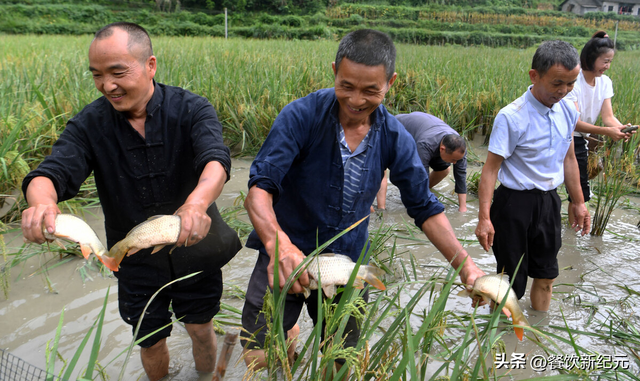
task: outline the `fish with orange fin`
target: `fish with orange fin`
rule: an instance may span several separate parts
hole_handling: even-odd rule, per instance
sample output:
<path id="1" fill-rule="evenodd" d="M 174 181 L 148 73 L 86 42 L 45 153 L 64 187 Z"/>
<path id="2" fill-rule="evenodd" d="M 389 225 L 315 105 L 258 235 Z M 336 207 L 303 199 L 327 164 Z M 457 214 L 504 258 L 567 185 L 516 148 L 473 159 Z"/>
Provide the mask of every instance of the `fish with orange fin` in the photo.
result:
<path id="1" fill-rule="evenodd" d="M 317 290 L 319 281 L 326 297 L 331 298 L 336 294 L 337 286 L 342 286 L 347 284 L 356 264 L 352 261 L 350 257 L 344 255 L 327 253 L 319 255 L 311 261 L 306 269 L 309 275 L 310 285 L 304 292 L 305 297 L 309 297 L 311 290 Z M 378 278 L 384 275 L 384 271 L 373 265 L 360 265 L 354 283 L 354 288 L 363 288 L 365 282 L 380 290 L 386 290 L 384 283 Z"/>
<path id="2" fill-rule="evenodd" d="M 174 215 L 161 215 L 151 217 L 146 221 L 139 224 L 130 230 L 126 237 L 115 244 L 110 250 L 107 256 L 117 267 L 121 262 L 125 255 L 131 255 L 136 253 L 142 249 L 154 247 L 152 254 L 156 253 L 167 245 L 177 243 L 181 228 L 181 220 L 180 216 Z"/>
<path id="3" fill-rule="evenodd" d="M 74 215 L 68 214 L 57 214 L 55 220 L 55 232 L 49 233 L 43 225 L 43 233 L 45 238 L 53 241 L 63 240 L 73 242 L 78 244 L 85 259 L 88 259 L 92 252 L 105 266 L 114 271 L 117 271 L 117 266 L 114 266 L 111 262 L 110 258 L 106 257 L 108 253 L 106 249 L 97 236 L 94 230 L 82 219 Z"/>
<path id="4" fill-rule="evenodd" d="M 472 291 L 463 290 L 457 295 L 464 296 L 481 296 L 486 303 L 494 302 L 500 305 L 506 294 L 507 298 L 503 309 L 509 310 L 511 315 L 515 333 L 521 342 L 524 336 L 524 329 L 516 326 L 530 326 L 519 305 L 517 298 L 508 281 L 508 277 L 503 274 L 491 274 L 476 278 Z"/>

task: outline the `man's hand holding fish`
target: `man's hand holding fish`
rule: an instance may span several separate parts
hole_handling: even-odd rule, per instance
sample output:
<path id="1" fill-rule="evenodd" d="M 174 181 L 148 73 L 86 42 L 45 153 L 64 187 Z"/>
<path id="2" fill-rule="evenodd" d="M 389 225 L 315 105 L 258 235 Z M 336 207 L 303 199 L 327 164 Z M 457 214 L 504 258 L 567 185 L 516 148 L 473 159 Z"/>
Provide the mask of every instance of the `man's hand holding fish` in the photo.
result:
<path id="1" fill-rule="evenodd" d="M 23 211 L 21 226 L 25 241 L 41 244 L 48 240 L 44 236 L 43 229 L 43 225 L 49 233 L 55 232 L 55 221 L 56 215 L 62 213 L 57 205 L 57 195 L 53 183 L 47 178 L 41 178 L 37 178 L 32 181 L 32 186 L 28 188 L 27 196 L 31 206 Z"/>
<path id="2" fill-rule="evenodd" d="M 265 244 L 265 248 L 270 259 L 267 269 L 269 287 L 274 287 L 275 250 L 277 245 L 279 250 L 278 254 L 279 284 L 280 288 L 283 288 L 288 277 L 293 273 L 295 269 L 306 257 L 291 241 L 288 236 L 281 228 L 277 221 L 273 206 L 273 196 L 269 193 L 257 187 L 254 192 L 250 192 L 245 200 L 245 204 L 252 223 L 259 237 Z M 307 271 L 303 271 L 298 278 L 293 284 L 289 291 L 290 294 L 302 294 L 305 288 L 309 288 L 309 279 Z"/>
<path id="3" fill-rule="evenodd" d="M 175 214 L 181 217 L 181 231 L 175 246 L 191 246 L 196 244 L 206 237 L 209 232 L 211 224 L 211 219 L 207 213 L 208 209 L 222 191 L 226 178 L 226 173 L 222 165 L 218 162 L 213 161 L 207 164 L 200 179 L 196 187 Z"/>
<path id="4" fill-rule="evenodd" d="M 181 218 L 181 229 L 176 246 L 193 246 L 202 240 L 209 232 L 211 221 L 210 217 L 206 213 L 208 205 L 199 206 L 195 204 L 185 204 L 177 210 L 175 214 Z"/>

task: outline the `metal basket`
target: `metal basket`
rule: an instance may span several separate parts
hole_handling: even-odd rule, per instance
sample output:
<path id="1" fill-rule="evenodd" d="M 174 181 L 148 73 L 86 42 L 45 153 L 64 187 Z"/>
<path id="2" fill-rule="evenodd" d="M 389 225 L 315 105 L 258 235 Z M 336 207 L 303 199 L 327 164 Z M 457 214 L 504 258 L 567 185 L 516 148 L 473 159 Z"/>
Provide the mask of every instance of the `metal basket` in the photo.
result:
<path id="1" fill-rule="evenodd" d="M 67 381 L 54 375 L 47 373 L 46 371 L 28 363 L 21 359 L 1 349 L 0 350 L 0 381 L 51 381 Z"/>

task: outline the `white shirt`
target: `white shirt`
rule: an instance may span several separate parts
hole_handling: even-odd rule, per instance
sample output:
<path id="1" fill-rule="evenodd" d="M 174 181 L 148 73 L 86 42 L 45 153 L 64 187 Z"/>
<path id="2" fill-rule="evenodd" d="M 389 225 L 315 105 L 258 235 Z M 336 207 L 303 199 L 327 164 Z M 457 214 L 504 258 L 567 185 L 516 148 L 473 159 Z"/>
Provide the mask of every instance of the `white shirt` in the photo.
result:
<path id="1" fill-rule="evenodd" d="M 580 112 L 580 120 L 590 124 L 595 124 L 600 114 L 604 100 L 614 97 L 613 87 L 611 79 L 605 75 L 595 78 L 595 86 L 592 86 L 587 83 L 581 70 L 572 91 L 564 98 L 572 102 L 577 102 Z M 586 133 L 575 132 L 573 136 L 588 136 Z"/>
<path id="2" fill-rule="evenodd" d="M 498 174 L 498 180 L 506 187 L 517 190 L 526 190 L 537 189 L 548 191 L 557 188 L 564 180 L 564 160 L 573 139 L 572 134 L 578 120 L 578 114 L 574 104 L 563 99 L 549 108 L 538 101 L 531 92 L 531 87 L 519 98 L 499 111 L 495 119 L 489 143 L 489 151 L 504 158 Z"/>

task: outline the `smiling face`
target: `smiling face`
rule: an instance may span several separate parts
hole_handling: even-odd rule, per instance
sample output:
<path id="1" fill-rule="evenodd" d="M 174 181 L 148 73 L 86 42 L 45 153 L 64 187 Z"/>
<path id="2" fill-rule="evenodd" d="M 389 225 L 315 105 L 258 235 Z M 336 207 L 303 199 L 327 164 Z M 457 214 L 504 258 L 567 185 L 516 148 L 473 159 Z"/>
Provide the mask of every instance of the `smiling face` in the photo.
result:
<path id="1" fill-rule="evenodd" d="M 370 66 L 356 63 L 346 58 L 342 58 L 337 72 L 334 62 L 332 65 L 335 77 L 335 93 L 340 106 L 339 119 L 343 127 L 352 126 L 368 123 L 370 114 L 383 102 L 385 96 L 396 77 L 396 72 L 388 82 L 384 65 Z"/>
<path id="2" fill-rule="evenodd" d="M 535 98 L 544 105 L 550 108 L 570 92 L 573 88 L 580 70 L 579 64 L 574 68 L 570 70 L 566 69 L 562 64 L 555 64 L 545 73 L 541 76 L 535 68 L 529 71 L 531 81 L 533 85 L 531 91 Z"/>
<path id="3" fill-rule="evenodd" d="M 116 110 L 127 114 L 129 118 L 146 115 L 146 106 L 154 91 L 153 80 L 156 70 L 156 58 L 152 56 L 143 58 L 143 48 L 139 45 L 133 45 L 129 50 L 128 43 L 128 32 L 115 28 L 111 36 L 98 40 L 93 41 L 89 50 L 90 71 L 92 72 L 96 88 L 106 97 Z"/>
<path id="4" fill-rule="evenodd" d="M 608 50 L 607 52 L 600 55 L 595 61 L 593 67 L 593 71 L 596 77 L 599 77 L 603 75 L 605 71 L 609 69 L 615 54 L 615 50 Z"/>

